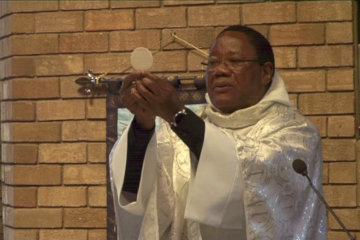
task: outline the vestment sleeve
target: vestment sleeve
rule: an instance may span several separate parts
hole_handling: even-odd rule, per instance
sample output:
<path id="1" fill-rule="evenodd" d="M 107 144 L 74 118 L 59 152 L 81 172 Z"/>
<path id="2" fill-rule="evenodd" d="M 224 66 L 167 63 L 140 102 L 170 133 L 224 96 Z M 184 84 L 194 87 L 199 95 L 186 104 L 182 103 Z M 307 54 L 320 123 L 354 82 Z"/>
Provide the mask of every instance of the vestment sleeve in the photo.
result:
<path id="1" fill-rule="evenodd" d="M 201 223 L 216 227 L 224 227 L 241 229 L 244 225 L 243 217 L 244 209 L 242 202 L 242 190 L 243 186 L 240 177 L 240 171 L 237 156 L 235 143 L 231 136 L 210 123 L 205 123 L 205 133 L 203 146 L 195 177 L 190 189 L 187 206 L 185 212 L 185 217 Z M 234 207 L 236 210 L 231 213 Z M 225 221 L 224 217 L 228 218 Z"/>
<path id="2" fill-rule="evenodd" d="M 127 155 L 128 139 L 129 127 L 124 132 L 120 139 L 116 142 L 112 151 L 110 155 L 110 172 L 112 180 L 113 186 L 113 194 L 116 194 L 115 198 L 116 200 L 115 205 L 117 205 L 124 210 L 137 215 L 142 215 L 144 211 L 144 207 L 152 189 L 155 180 L 156 156 L 156 133 L 151 138 L 144 156 L 143 166 L 141 172 L 141 178 L 139 186 L 139 193 L 137 194 L 136 201 L 132 202 L 128 202 L 123 195 L 123 188 L 126 165 Z"/>
<path id="3" fill-rule="evenodd" d="M 123 187 L 123 191 L 129 192 L 136 195 L 138 192 L 141 176 L 141 172 L 147 146 L 154 132 L 154 126 L 152 129 L 148 130 L 141 129 L 141 128 L 137 123 L 135 119 L 131 122 L 128 134 L 127 160 Z"/>
<path id="4" fill-rule="evenodd" d="M 189 148 L 191 152 L 193 152 L 197 159 L 196 160 L 200 159 L 200 154 L 202 149 L 204 138 L 205 127 L 205 123 L 203 119 L 202 119 L 189 109 L 186 109 L 187 114 L 183 119 L 180 124 L 176 127 L 171 127 L 171 128 L 177 135 Z"/>

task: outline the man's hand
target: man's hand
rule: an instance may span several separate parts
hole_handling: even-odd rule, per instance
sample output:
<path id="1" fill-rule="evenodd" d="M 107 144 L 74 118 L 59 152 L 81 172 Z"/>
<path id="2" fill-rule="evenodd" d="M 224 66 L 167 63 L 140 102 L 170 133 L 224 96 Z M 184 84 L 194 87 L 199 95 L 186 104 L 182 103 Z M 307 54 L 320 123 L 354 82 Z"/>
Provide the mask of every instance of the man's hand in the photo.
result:
<path id="1" fill-rule="evenodd" d="M 155 115 L 151 112 L 146 109 L 143 105 L 144 100 L 142 96 L 138 92 L 136 86 L 136 81 L 142 78 L 142 73 L 137 72 L 129 75 L 125 78 L 122 84 L 120 91 L 120 100 L 123 105 L 131 112 L 135 115 L 136 122 L 144 129 L 152 129 L 155 124 Z"/>
<path id="2" fill-rule="evenodd" d="M 141 96 L 141 100 L 139 99 L 140 105 L 144 107 L 147 111 L 152 113 L 154 115 L 159 116 L 168 122 L 171 122 L 175 113 L 183 109 L 184 105 L 179 98 L 176 90 L 171 84 L 171 83 L 152 74 L 147 72 L 142 73 L 142 79 L 136 82 L 136 87 L 137 93 Z"/>

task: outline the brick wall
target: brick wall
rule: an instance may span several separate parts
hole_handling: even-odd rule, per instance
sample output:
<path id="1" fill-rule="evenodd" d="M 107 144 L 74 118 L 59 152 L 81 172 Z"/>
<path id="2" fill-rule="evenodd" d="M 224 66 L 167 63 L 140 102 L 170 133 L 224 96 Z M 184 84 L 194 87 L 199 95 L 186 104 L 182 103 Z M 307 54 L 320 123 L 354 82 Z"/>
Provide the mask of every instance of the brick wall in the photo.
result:
<path id="1" fill-rule="evenodd" d="M 201 57 L 195 52 L 172 40 L 169 33 L 176 31 L 177 35 L 206 50 L 210 47 L 211 41 L 224 26 L 240 23 L 254 27 L 268 37 L 274 47 L 277 67 L 284 79 L 293 103 L 317 125 L 323 138 L 324 164 L 323 180 L 326 199 L 350 230 L 360 238 L 360 205 L 357 161 L 360 151 L 360 144 L 356 141 L 355 108 L 356 57 L 355 52 L 355 1 L 259 1 L 255 0 L 239 1 L 103 1 L 0 1 L 0 61 L 2 178 L 3 230 L 5 239 L 27 239 L 36 240 L 59 239 L 106 239 L 106 210 L 105 101 L 104 96 L 86 97 L 78 93 L 74 80 L 91 68 L 97 73 L 107 72 L 117 76 L 129 66 L 129 56 L 132 49 L 143 46 L 156 52 L 152 71 L 161 74 L 202 74 Z M 329 239 L 347 239 L 333 219 L 329 216 Z"/>

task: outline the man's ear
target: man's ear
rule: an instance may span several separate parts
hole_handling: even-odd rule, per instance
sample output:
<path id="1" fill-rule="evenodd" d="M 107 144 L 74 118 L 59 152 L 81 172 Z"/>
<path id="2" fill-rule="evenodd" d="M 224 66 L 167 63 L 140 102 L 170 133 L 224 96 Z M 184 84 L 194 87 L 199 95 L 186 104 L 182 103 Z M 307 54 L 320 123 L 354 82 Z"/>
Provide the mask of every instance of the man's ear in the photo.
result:
<path id="1" fill-rule="evenodd" d="M 274 67 L 272 63 L 270 62 L 265 62 L 262 67 L 262 83 L 266 86 L 270 83 L 274 74 Z"/>

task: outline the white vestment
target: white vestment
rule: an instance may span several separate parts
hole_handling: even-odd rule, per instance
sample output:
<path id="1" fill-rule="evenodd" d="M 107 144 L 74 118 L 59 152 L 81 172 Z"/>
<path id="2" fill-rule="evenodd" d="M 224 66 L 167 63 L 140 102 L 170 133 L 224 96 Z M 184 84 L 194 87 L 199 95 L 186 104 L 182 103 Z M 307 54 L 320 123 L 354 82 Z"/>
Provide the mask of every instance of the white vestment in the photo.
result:
<path id="1" fill-rule="evenodd" d="M 308 167 L 308 174 L 317 188 L 321 191 L 322 166 L 321 147 L 321 139 L 315 127 L 291 105 L 283 81 L 276 73 L 268 91 L 260 102 L 253 106 L 226 115 L 219 112 L 209 103 L 199 114 L 205 121 L 205 133 L 203 146 L 196 170 L 194 164 L 196 160 L 187 147 L 170 128 L 167 123 L 162 123 L 152 137 L 146 150 L 138 195 L 135 202 L 127 202 L 123 196 L 122 187 L 126 165 L 128 129 L 116 143 L 110 156 L 110 168 L 114 199 L 118 240 L 132 240 L 136 239 L 153 240 L 169 239 L 174 240 L 256 240 L 322 240 L 327 239 L 325 207 L 319 202 L 318 198 L 307 182 L 306 178 L 294 172 L 291 165 L 294 159 L 303 159 Z"/>

